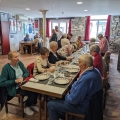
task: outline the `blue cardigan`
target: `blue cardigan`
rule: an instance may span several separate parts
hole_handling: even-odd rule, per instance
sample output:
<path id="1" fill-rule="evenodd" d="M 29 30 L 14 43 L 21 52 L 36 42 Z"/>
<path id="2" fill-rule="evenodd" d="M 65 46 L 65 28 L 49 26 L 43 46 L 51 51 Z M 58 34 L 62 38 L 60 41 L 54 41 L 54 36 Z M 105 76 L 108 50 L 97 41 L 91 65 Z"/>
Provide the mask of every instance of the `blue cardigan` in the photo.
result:
<path id="1" fill-rule="evenodd" d="M 102 88 L 102 81 L 101 76 L 97 69 L 95 67 L 93 70 L 89 70 L 85 72 L 79 77 L 77 81 L 75 81 L 71 88 L 70 93 L 71 94 L 67 94 L 65 97 L 66 102 L 67 102 L 74 105 L 79 105 L 83 107 L 88 108 L 90 99 L 92 95 L 98 91 L 100 91 Z"/>

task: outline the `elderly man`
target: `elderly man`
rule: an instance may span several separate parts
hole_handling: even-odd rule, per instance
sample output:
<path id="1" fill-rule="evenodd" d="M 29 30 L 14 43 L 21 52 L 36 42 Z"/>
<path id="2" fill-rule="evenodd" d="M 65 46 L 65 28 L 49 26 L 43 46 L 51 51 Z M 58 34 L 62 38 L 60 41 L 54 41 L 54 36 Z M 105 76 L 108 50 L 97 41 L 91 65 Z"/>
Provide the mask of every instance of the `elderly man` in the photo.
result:
<path id="1" fill-rule="evenodd" d="M 53 41 L 50 43 L 50 51 L 48 59 L 50 63 L 54 64 L 59 61 L 62 60 L 70 60 L 72 59 L 68 58 L 62 56 L 57 53 L 58 46 L 57 42 Z"/>
<path id="2" fill-rule="evenodd" d="M 65 99 L 55 100 L 53 100 L 49 101 L 47 105 L 48 109 L 49 116 L 50 120 L 59 120 L 59 113 L 64 114 L 66 112 L 70 112 L 78 114 L 86 114 L 86 113 L 88 109 L 89 103 L 92 95 L 101 90 L 102 88 L 102 83 L 101 76 L 97 69 L 93 67 L 93 60 L 91 56 L 87 54 L 83 54 L 85 55 L 81 55 L 79 59 L 79 65 L 81 72 L 80 76 L 78 78 L 73 84 L 70 90 L 66 96 L 65 95 Z"/>
<path id="3" fill-rule="evenodd" d="M 104 38 L 102 34 L 98 34 L 98 36 L 96 37 L 98 37 L 100 41 L 99 44 L 101 55 L 101 56 L 105 56 L 104 55 L 108 50 L 108 42 L 106 38 L 105 37 Z"/>
<path id="4" fill-rule="evenodd" d="M 101 74 L 102 77 L 102 58 L 100 54 L 100 47 L 97 45 L 92 45 L 90 48 L 90 53 L 94 58 L 94 67 L 98 69 Z"/>
<path id="5" fill-rule="evenodd" d="M 70 41 L 67 39 L 67 35 L 65 34 L 63 34 L 63 38 L 61 40 L 61 45 L 62 47 L 66 45 L 70 45 Z"/>
<path id="6" fill-rule="evenodd" d="M 53 30 L 52 28 L 52 35 L 50 41 L 50 42 L 55 41 L 57 42 L 57 38 L 58 40 L 57 35 L 54 28 Z"/>
<path id="7" fill-rule="evenodd" d="M 26 34 L 26 37 L 24 39 L 25 42 L 30 41 L 29 34 Z"/>
<path id="8" fill-rule="evenodd" d="M 57 35 L 58 39 L 56 40 L 59 41 L 63 34 L 58 28 L 58 26 L 55 26 L 55 31 Z"/>

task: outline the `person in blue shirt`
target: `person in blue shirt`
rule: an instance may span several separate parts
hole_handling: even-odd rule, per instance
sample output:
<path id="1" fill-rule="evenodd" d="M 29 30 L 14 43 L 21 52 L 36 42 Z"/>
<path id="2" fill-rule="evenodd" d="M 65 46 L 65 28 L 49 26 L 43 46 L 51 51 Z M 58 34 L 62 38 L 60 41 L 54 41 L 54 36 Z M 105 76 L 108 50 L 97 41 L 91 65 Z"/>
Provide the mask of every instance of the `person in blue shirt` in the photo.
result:
<path id="1" fill-rule="evenodd" d="M 93 67 L 93 60 L 92 56 L 87 54 L 84 54 L 80 56 L 79 61 L 80 72 L 79 76 L 76 81 L 72 85 L 70 90 L 65 97 L 65 99 L 53 100 L 49 101 L 47 105 L 48 109 L 49 117 L 50 120 L 59 120 L 59 114 L 65 114 L 66 112 L 70 112 L 78 114 L 85 114 L 87 111 L 91 97 L 94 94 L 102 89 L 102 80 L 101 76 L 99 72 L 96 68 Z"/>
<path id="2" fill-rule="evenodd" d="M 29 34 L 26 34 L 26 37 L 24 39 L 25 42 L 30 41 Z"/>

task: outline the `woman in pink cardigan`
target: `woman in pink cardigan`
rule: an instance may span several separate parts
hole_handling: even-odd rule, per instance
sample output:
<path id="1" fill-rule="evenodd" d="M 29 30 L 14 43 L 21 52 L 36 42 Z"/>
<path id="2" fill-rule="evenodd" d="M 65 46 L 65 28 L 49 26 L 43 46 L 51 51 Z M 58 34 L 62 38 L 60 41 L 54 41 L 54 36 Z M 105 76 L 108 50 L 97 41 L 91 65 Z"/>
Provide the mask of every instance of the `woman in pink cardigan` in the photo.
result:
<path id="1" fill-rule="evenodd" d="M 101 56 L 105 56 L 104 55 L 108 50 L 108 42 L 106 38 L 105 37 L 104 38 L 102 34 L 98 34 L 98 36 L 96 37 L 98 37 L 100 41 L 99 44 L 101 55 Z"/>

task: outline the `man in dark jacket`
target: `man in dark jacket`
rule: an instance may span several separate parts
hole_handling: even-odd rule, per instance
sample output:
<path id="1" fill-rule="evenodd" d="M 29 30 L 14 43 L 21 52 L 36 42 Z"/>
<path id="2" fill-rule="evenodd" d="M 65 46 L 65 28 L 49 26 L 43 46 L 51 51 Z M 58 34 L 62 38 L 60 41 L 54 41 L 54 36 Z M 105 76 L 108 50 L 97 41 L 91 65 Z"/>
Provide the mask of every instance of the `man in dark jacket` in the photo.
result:
<path id="1" fill-rule="evenodd" d="M 57 42 L 57 38 L 58 40 L 57 35 L 54 29 L 52 29 L 52 35 L 50 41 L 50 42 L 55 41 Z"/>

